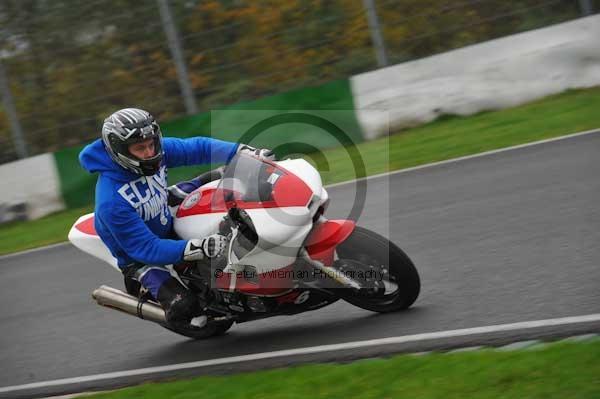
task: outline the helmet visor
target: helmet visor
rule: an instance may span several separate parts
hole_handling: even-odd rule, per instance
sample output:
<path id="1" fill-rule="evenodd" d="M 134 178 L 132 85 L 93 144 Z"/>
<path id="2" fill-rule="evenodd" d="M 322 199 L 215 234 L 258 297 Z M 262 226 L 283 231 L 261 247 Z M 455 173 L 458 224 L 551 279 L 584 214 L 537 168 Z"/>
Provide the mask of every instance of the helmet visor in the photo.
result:
<path id="1" fill-rule="evenodd" d="M 153 124 L 141 127 L 135 127 L 135 132 L 122 143 L 123 153 L 132 159 L 139 161 L 146 161 L 161 157 L 162 152 L 161 143 L 161 133 L 160 128 L 156 122 L 151 123 Z"/>

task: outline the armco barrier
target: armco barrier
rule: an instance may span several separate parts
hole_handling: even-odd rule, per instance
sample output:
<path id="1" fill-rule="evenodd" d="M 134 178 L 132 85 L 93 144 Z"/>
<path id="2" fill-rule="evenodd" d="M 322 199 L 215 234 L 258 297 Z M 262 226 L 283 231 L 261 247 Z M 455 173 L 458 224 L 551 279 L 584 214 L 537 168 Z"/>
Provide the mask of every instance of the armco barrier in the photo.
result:
<path id="1" fill-rule="evenodd" d="M 590 87 L 600 85 L 600 14 L 577 20 L 481 43 L 456 50 L 358 75 L 351 77 L 352 89 L 357 110 L 357 116 L 368 140 L 398 129 L 419 125 L 431 121 L 444 114 L 469 115 L 482 111 L 511 107 L 569 89 Z"/>
<path id="2" fill-rule="evenodd" d="M 52 212 L 56 212 L 65 208 L 59 185 L 59 179 L 52 153 L 40 155 L 5 164 L 0 167 L 0 222 L 7 222 L 12 220 L 35 219 Z"/>

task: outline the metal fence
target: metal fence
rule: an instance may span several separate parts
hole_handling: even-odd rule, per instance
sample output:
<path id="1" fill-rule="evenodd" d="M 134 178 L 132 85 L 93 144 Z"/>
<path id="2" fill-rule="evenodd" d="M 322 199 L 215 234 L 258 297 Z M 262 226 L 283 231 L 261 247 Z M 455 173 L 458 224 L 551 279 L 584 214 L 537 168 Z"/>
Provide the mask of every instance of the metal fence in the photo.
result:
<path id="1" fill-rule="evenodd" d="M 104 117 L 120 107 L 137 106 L 148 109 L 162 120 L 196 113 L 251 99 L 300 87 L 313 85 L 463 46 L 588 15 L 599 9 L 593 0 L 468 0 L 461 1 L 423 0 L 263 0 L 255 1 L 213 0 L 157 1 L 111 0 L 4 0 L 0 5 L 0 86 L 3 100 L 0 110 L 0 163 L 81 143 L 96 137 Z"/>

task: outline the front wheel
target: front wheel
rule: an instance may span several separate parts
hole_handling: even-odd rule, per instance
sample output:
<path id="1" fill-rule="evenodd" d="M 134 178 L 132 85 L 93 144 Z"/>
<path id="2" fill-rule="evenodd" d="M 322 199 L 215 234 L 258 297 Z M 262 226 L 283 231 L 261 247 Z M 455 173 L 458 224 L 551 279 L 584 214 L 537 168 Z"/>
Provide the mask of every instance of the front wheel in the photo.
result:
<path id="1" fill-rule="evenodd" d="M 342 297 L 346 301 L 358 307 L 371 311 L 384 313 L 406 309 L 414 303 L 420 293 L 420 279 L 417 271 L 411 259 L 396 245 L 380 235 L 362 227 L 356 226 L 350 236 L 337 247 L 337 253 L 340 260 L 350 260 L 381 271 L 385 291 L 375 296 L 366 297 L 358 294 L 353 294 L 351 290 L 346 289 Z"/>

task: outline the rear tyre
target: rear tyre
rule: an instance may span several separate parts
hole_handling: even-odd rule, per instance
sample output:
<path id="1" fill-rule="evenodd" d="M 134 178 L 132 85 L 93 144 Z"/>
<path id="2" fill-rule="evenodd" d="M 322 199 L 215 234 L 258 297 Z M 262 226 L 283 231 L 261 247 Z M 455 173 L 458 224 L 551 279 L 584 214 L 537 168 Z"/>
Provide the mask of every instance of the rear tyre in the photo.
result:
<path id="1" fill-rule="evenodd" d="M 341 260 L 347 259 L 353 261 L 359 262 L 367 266 L 373 266 L 377 269 L 382 271 L 386 288 L 385 292 L 374 297 L 365 297 L 356 293 L 349 289 L 345 289 L 341 296 L 346 301 L 358 307 L 371 311 L 385 313 L 406 309 L 414 303 L 420 293 L 420 279 L 417 271 L 411 259 L 396 245 L 380 235 L 362 227 L 357 226 L 348 238 L 337 247 L 337 254 Z"/>
<path id="2" fill-rule="evenodd" d="M 233 324 L 233 321 L 227 320 L 221 320 L 217 321 L 209 321 L 205 326 L 200 328 L 189 325 L 162 325 L 167 329 L 178 334 L 197 340 L 205 339 L 225 334 Z"/>

